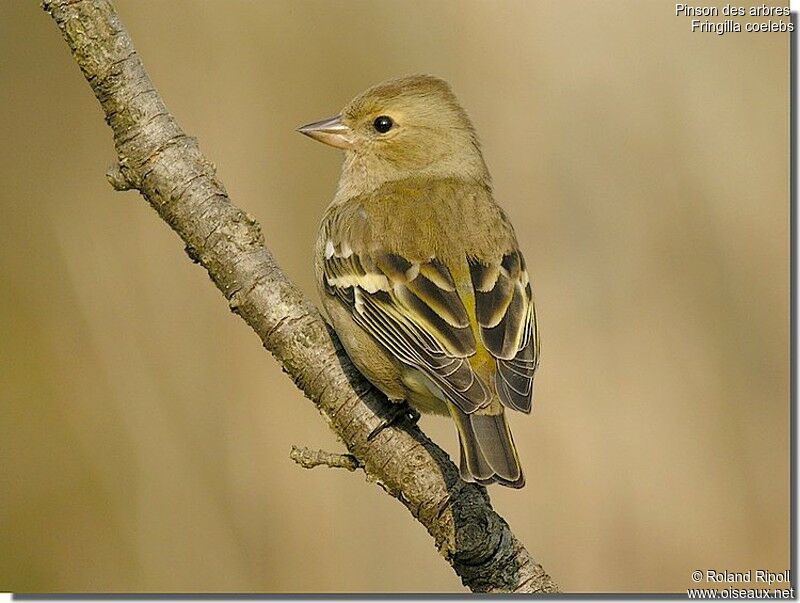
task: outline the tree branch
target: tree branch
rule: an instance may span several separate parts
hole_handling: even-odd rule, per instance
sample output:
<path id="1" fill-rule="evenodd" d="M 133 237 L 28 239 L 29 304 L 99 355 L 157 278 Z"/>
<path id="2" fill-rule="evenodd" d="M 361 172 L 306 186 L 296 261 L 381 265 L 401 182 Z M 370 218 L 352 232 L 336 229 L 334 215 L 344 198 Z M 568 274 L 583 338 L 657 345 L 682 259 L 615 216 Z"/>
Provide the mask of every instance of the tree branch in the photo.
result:
<path id="1" fill-rule="evenodd" d="M 433 537 L 437 547 L 470 590 L 482 592 L 557 592 L 556 584 L 514 536 L 506 522 L 492 509 L 485 488 L 462 482 L 457 469 L 444 452 L 408 421 L 392 424 L 371 440 L 367 437 L 391 412 L 390 403 L 358 373 L 312 303 L 289 281 L 265 246 L 260 227 L 253 217 L 231 204 L 213 165 L 201 154 L 196 141 L 181 130 L 155 89 L 112 5 L 106 0 L 45 0 L 43 6 L 58 25 L 75 59 L 101 105 L 113 133 L 119 163 L 109 170 L 108 179 L 116 190 L 137 189 L 185 243 L 188 257 L 203 266 L 232 309 L 253 329 L 293 381 L 306 394 L 371 479 L 404 504 Z"/>

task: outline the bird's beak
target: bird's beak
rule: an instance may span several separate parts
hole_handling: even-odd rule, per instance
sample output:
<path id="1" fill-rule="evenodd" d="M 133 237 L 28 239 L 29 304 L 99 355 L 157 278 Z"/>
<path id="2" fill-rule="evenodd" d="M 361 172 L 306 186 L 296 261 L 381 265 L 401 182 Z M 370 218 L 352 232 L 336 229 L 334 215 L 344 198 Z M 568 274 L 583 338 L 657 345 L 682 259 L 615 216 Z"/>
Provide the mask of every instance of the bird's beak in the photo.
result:
<path id="1" fill-rule="evenodd" d="M 313 139 L 337 148 L 344 149 L 348 149 L 352 147 L 354 142 L 353 130 L 341 121 L 341 115 L 305 125 L 298 128 L 297 131 Z"/>

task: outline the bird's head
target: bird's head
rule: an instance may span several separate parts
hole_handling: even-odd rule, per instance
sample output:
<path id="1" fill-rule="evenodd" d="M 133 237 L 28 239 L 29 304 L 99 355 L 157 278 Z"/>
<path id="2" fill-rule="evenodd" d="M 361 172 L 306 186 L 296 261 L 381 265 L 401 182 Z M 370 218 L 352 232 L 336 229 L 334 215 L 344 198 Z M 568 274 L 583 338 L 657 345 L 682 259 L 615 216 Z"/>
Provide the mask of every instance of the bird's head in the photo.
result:
<path id="1" fill-rule="evenodd" d="M 488 183 L 488 175 L 473 126 L 449 86 L 444 80 L 429 75 L 416 75 L 384 82 L 369 89 L 356 97 L 335 117 L 299 127 L 300 132 L 314 139 L 346 151 L 345 170 L 359 171 L 369 178 L 378 182 L 413 177 L 458 177 L 482 180 Z"/>

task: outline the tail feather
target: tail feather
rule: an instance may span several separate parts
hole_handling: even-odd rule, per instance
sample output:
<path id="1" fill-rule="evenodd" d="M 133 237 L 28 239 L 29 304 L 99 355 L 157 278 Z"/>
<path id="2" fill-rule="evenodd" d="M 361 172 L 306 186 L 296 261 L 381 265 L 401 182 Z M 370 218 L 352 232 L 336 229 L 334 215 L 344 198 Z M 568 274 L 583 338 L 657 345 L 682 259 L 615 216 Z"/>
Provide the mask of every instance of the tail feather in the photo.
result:
<path id="1" fill-rule="evenodd" d="M 476 481 L 480 483 L 491 483 L 494 472 L 492 468 L 485 459 L 477 443 L 474 434 L 466 437 L 461 436 L 461 430 L 459 430 L 460 458 L 460 474 L 465 481 Z M 467 417 L 466 426 L 471 432 L 471 426 Z M 471 442 L 465 446 L 465 440 Z"/>
<path id="2" fill-rule="evenodd" d="M 465 414 L 453 405 L 448 405 L 457 426 L 461 451 L 460 474 L 465 481 L 487 484 L 496 482 L 509 487 L 522 488 L 525 482 L 511 434 L 502 411 L 494 415 Z"/>

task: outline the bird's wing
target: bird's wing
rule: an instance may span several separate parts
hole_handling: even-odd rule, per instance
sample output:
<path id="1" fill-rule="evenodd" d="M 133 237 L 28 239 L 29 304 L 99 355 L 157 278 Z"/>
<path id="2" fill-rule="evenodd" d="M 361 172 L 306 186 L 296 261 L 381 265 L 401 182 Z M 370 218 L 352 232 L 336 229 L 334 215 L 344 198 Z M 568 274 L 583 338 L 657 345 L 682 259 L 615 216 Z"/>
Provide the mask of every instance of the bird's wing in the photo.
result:
<path id="1" fill-rule="evenodd" d="M 334 244 L 329 240 L 324 250 L 323 273 L 325 292 L 338 299 L 350 313 L 356 323 L 378 341 L 400 361 L 421 371 L 453 403 L 463 412 L 471 413 L 491 403 L 491 395 L 487 387 L 474 371 L 468 358 L 476 353 L 476 342 L 467 311 L 459 295 L 451 271 L 434 257 L 424 261 L 411 261 L 397 254 L 356 252 L 344 243 Z"/>
<path id="2" fill-rule="evenodd" d="M 469 260 L 470 274 L 475 295 L 475 308 L 481 339 L 485 347 L 496 360 L 495 383 L 498 395 L 505 406 L 527 413 L 531 411 L 534 373 L 538 365 L 540 344 L 531 287 L 523 256 L 518 250 L 513 250 L 490 262 L 474 259 Z"/>

